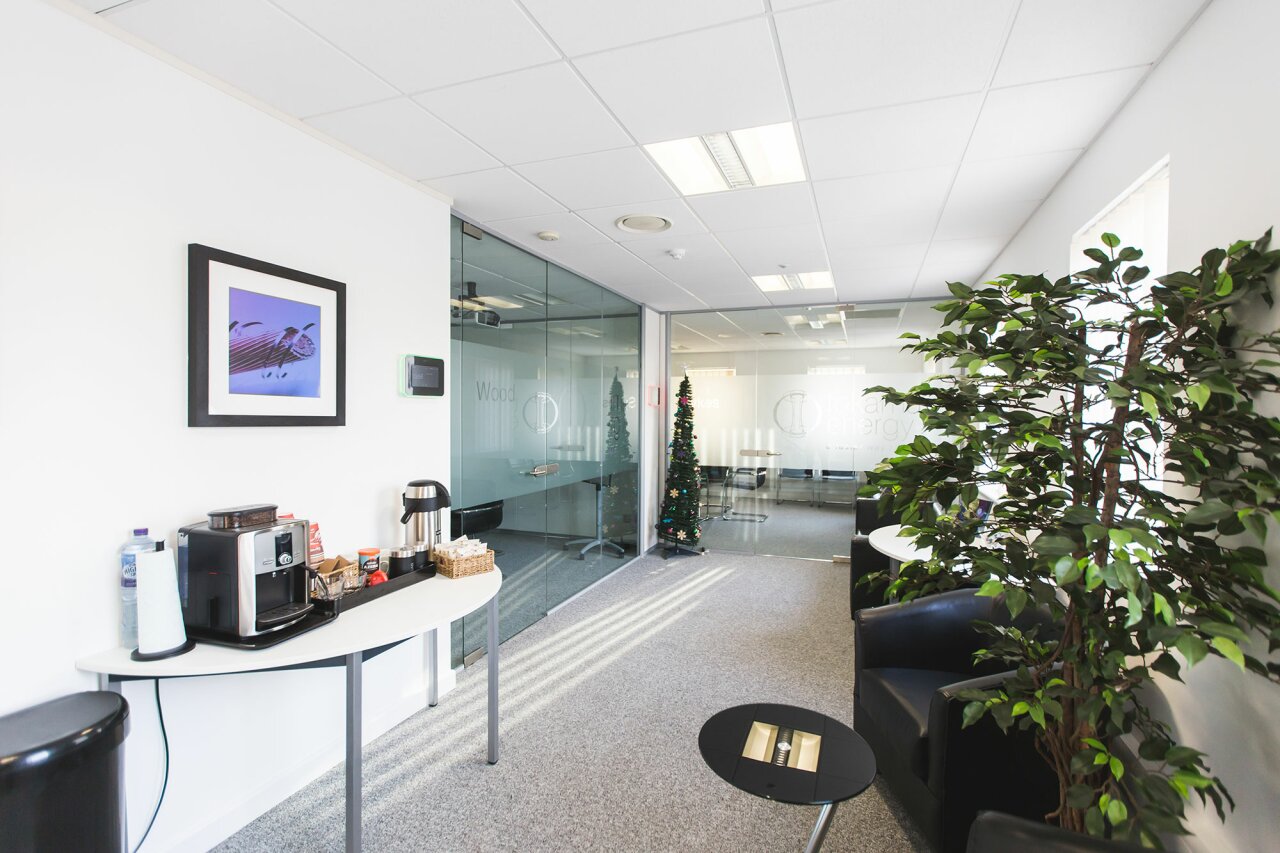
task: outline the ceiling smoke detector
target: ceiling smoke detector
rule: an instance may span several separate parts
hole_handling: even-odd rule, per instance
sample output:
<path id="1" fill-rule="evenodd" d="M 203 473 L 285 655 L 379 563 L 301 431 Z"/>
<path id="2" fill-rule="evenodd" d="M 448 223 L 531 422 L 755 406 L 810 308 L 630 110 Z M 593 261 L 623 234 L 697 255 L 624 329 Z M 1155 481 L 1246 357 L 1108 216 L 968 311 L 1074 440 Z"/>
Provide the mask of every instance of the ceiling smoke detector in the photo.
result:
<path id="1" fill-rule="evenodd" d="M 616 227 L 626 232 L 641 234 L 654 234 L 668 230 L 673 225 L 670 220 L 660 216 L 643 214 L 632 214 L 620 217 L 615 222 Z"/>
<path id="2" fill-rule="evenodd" d="M 545 230 L 536 233 L 536 235 L 539 240 L 549 242 L 559 241 L 560 237 L 558 232 L 551 230 Z"/>
<path id="3" fill-rule="evenodd" d="M 671 258 L 677 261 L 682 260 L 685 256 L 686 250 L 682 248 L 674 248 L 668 250 L 667 253 Z"/>

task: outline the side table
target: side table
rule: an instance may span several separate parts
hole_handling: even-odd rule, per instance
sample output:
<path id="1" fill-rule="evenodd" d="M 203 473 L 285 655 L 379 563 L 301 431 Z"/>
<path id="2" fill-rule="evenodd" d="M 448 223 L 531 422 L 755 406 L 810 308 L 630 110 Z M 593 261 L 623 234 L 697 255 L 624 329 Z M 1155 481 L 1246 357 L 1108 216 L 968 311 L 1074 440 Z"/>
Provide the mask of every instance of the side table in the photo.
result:
<path id="1" fill-rule="evenodd" d="M 774 704 L 752 704 L 733 707 L 711 716 L 699 733 L 699 747 L 704 761 L 721 778 L 740 789 L 760 797 L 800 805 L 823 806 L 806 848 L 806 853 L 817 853 L 824 841 L 837 804 L 858 795 L 872 783 L 876 774 L 875 756 L 867 743 L 849 727 L 823 714 L 793 706 Z"/>

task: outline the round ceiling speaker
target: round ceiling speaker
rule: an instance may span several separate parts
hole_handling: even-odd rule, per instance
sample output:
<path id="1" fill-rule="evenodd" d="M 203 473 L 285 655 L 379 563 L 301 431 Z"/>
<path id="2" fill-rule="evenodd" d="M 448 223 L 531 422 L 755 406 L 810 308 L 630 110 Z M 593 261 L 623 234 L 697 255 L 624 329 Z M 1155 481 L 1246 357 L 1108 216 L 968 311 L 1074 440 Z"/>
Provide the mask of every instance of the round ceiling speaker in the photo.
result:
<path id="1" fill-rule="evenodd" d="M 621 230 L 632 233 L 645 234 L 659 233 L 668 230 L 672 224 L 671 220 L 655 215 L 633 214 L 621 217 L 616 220 L 615 225 Z"/>

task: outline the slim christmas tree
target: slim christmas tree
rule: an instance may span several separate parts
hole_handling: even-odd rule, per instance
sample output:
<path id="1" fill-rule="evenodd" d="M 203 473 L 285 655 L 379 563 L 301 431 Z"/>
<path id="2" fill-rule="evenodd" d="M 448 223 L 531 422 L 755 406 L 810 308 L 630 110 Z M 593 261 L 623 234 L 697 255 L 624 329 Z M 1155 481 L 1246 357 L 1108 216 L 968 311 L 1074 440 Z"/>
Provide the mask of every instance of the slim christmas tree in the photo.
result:
<path id="1" fill-rule="evenodd" d="M 669 461 L 663 503 L 657 526 L 659 539 L 674 544 L 676 552 L 695 553 L 688 549 L 699 541 L 701 533 L 699 521 L 700 491 L 700 471 L 694 446 L 692 393 L 689 379 L 685 375 L 679 388 L 673 435 L 669 447 Z"/>
<path id="2" fill-rule="evenodd" d="M 603 521 L 602 533 L 609 539 L 617 538 L 635 531 L 636 483 L 633 465 L 629 465 L 633 455 L 627 421 L 623 387 L 615 371 L 610 391 L 604 458 L 604 465 L 607 487 L 604 494 Z"/>

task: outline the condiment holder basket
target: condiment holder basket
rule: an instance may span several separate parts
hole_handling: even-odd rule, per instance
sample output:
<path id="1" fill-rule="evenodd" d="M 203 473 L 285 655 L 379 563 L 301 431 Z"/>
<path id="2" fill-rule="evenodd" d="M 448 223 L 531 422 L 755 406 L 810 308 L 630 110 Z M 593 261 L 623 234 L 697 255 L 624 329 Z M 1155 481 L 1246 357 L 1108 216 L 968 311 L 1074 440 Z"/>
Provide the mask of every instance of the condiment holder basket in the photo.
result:
<path id="1" fill-rule="evenodd" d="M 495 552 L 490 548 L 482 555 L 458 558 L 452 557 L 445 550 L 437 549 L 433 552 L 433 557 L 440 575 L 454 579 L 478 574 L 490 571 L 494 568 Z"/>

